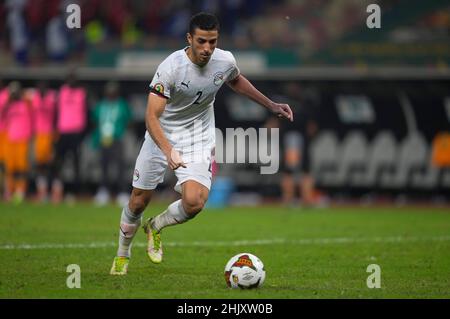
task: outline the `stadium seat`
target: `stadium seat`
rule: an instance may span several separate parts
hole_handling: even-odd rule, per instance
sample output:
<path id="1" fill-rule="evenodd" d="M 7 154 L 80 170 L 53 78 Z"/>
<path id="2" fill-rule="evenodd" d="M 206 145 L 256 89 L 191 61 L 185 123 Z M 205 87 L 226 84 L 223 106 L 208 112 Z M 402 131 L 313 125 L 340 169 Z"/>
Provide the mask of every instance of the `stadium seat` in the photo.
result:
<path id="1" fill-rule="evenodd" d="M 365 174 L 360 178 L 354 180 L 355 184 L 359 186 L 368 187 L 372 187 L 376 185 L 379 176 L 390 176 L 389 168 L 394 166 L 396 155 L 396 142 L 394 137 L 390 131 L 380 131 L 371 144 L 367 158 L 368 162 L 366 167 Z"/>
<path id="2" fill-rule="evenodd" d="M 425 189 L 429 189 L 434 188 L 438 185 L 440 171 L 438 167 L 434 167 L 431 161 L 431 151 L 430 147 L 421 134 L 418 138 L 422 140 L 422 145 L 425 146 L 425 150 L 424 154 L 425 156 L 424 161 L 424 165 L 416 170 L 412 171 L 411 182 L 411 186 L 415 188 Z"/>
<path id="3" fill-rule="evenodd" d="M 327 131 L 322 133 L 315 139 L 311 145 L 311 154 L 310 152 L 311 159 L 311 163 L 312 173 L 316 179 L 319 184 L 326 185 L 333 182 L 333 177 L 335 173 L 338 161 L 339 156 L 338 141 L 336 136 L 332 131 Z"/>
<path id="4" fill-rule="evenodd" d="M 441 187 L 445 188 L 449 188 L 450 190 L 450 170 L 448 169 L 444 169 L 442 172 L 442 174 Z"/>
<path id="5" fill-rule="evenodd" d="M 414 132 L 407 135 L 399 145 L 399 151 L 396 159 L 394 175 L 388 176 L 383 176 L 381 183 L 383 187 L 394 189 L 398 189 L 410 186 L 411 171 L 425 166 L 428 157 L 427 146 L 426 142 L 421 133 Z"/>
<path id="6" fill-rule="evenodd" d="M 363 171 L 366 166 L 367 160 L 367 142 L 365 137 L 362 132 L 358 131 L 354 131 L 347 134 L 341 145 L 341 155 L 338 167 L 334 181 L 336 187 L 337 186 L 347 184 L 351 184 L 354 174 L 359 171 Z"/>

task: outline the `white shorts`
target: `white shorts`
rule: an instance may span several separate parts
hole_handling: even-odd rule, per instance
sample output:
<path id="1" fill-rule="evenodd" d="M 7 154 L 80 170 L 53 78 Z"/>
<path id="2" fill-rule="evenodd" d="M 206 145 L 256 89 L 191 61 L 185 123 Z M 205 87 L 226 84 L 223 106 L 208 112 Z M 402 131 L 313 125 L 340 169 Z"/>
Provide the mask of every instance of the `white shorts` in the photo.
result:
<path id="1" fill-rule="evenodd" d="M 139 154 L 136 160 L 135 168 L 133 178 L 132 186 L 139 189 L 152 190 L 156 188 L 158 184 L 162 183 L 168 164 L 165 156 L 160 149 L 151 138 L 146 138 L 142 146 Z M 174 187 L 175 191 L 181 193 L 181 184 L 189 180 L 193 180 L 210 189 L 211 186 L 212 174 L 211 164 L 212 156 L 209 156 L 206 160 L 186 161 L 186 168 L 180 167 L 174 171 L 178 181 Z M 185 157 L 194 159 L 197 157 L 191 156 L 182 156 L 184 160 Z"/>

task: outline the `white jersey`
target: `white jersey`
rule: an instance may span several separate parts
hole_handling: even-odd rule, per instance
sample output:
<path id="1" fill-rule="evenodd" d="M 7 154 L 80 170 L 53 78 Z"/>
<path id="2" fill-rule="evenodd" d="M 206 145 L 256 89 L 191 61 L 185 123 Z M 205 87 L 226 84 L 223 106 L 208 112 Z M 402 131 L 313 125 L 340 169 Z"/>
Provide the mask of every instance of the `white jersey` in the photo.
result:
<path id="1" fill-rule="evenodd" d="M 186 54 L 187 47 L 171 54 L 159 65 L 149 88 L 155 93 L 167 98 L 167 104 L 160 118 L 160 122 L 163 130 L 170 143 L 183 154 L 194 153 L 196 149 L 213 148 L 215 143 L 215 123 L 213 106 L 216 94 L 224 82 L 232 80 L 240 74 L 234 57 L 231 52 L 216 48 L 207 64 L 201 67 L 193 63 Z M 148 131 L 145 138 L 149 137 Z"/>

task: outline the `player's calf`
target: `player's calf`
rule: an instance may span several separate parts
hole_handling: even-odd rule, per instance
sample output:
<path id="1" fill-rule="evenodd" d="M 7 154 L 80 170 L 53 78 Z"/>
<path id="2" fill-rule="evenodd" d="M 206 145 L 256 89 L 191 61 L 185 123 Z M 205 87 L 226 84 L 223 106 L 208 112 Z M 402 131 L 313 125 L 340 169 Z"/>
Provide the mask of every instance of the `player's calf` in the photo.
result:
<path id="1" fill-rule="evenodd" d="M 138 229 L 141 224 L 141 219 L 142 213 L 138 214 L 133 213 L 130 209 L 129 205 L 125 205 L 122 211 L 120 223 L 119 240 L 119 247 L 117 252 L 117 256 L 126 257 L 130 257 L 131 253 L 131 244 L 134 237 Z"/>

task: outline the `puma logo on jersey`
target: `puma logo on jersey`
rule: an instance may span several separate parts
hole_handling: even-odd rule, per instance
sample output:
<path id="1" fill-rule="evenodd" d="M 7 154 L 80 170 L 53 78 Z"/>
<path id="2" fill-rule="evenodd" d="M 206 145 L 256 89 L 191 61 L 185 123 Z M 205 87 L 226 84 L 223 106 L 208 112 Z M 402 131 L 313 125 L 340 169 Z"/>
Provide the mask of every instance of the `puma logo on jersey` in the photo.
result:
<path id="1" fill-rule="evenodd" d="M 188 83 L 182 82 L 181 81 L 181 85 L 183 85 L 187 87 L 185 88 L 189 88 L 189 85 L 190 81 L 186 82 Z"/>

